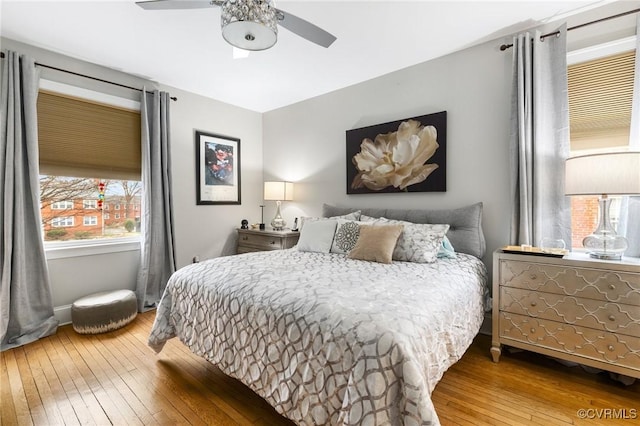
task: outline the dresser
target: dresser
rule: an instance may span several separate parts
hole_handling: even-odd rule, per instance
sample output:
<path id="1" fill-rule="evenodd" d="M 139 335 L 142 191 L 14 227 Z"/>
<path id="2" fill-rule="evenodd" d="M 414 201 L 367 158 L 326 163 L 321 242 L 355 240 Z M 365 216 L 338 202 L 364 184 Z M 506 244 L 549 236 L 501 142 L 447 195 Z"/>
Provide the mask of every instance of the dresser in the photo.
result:
<path id="1" fill-rule="evenodd" d="M 499 362 L 502 344 L 531 351 L 633 377 L 640 378 L 640 259 L 629 258 L 618 261 L 608 261 L 593 259 L 585 254 L 571 254 L 561 258 L 509 253 L 499 250 L 494 253 L 493 268 L 492 355 L 494 362 Z"/>
<path id="2" fill-rule="evenodd" d="M 243 253 L 261 251 L 287 249 L 296 245 L 300 235 L 298 231 L 285 230 L 281 231 L 269 230 L 237 229 L 238 234 L 237 253 Z"/>

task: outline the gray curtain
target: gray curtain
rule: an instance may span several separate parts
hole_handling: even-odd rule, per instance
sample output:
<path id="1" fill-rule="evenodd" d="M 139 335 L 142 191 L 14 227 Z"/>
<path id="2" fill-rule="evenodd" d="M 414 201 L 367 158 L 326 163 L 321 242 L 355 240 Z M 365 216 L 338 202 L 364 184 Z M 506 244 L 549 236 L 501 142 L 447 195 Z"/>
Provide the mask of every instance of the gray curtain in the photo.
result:
<path id="1" fill-rule="evenodd" d="M 141 262 L 138 275 L 136 291 L 139 311 L 143 312 L 156 306 L 164 291 L 169 277 L 176 269 L 174 246 L 173 215 L 171 188 L 171 173 L 169 123 L 169 93 L 156 91 L 150 92 L 143 90 L 141 106 L 142 144 L 142 179 L 144 195 L 143 200 L 141 229 L 143 236 L 141 251 Z"/>
<path id="2" fill-rule="evenodd" d="M 566 52 L 566 25 L 559 29 L 559 36 L 550 36 L 541 41 L 539 31 L 517 35 L 513 42 L 513 69 L 510 162 L 512 207 L 510 244 L 515 245 L 527 244 L 537 246 L 543 238 L 563 239 L 567 247 L 571 247 L 571 230 L 570 199 L 564 196 L 564 163 L 569 153 L 569 127 Z"/>
<path id="3" fill-rule="evenodd" d="M 39 76 L 32 58 L 9 51 L 5 56 L 2 67 L 0 118 L 0 190 L 2 194 L 0 200 L 0 272 L 0 351 L 26 344 L 56 332 L 58 321 L 54 319 L 51 291 L 43 244 L 40 209 L 37 119 L 36 106 Z"/>
<path id="4" fill-rule="evenodd" d="M 618 234 L 626 237 L 629 245 L 625 253 L 626 256 L 640 257 L 640 197 L 635 196 L 631 197 L 623 197 L 621 207 L 619 222 L 617 230 Z M 630 131 L 629 146 L 629 150 L 640 150 L 640 53 L 640 15 L 636 20 L 636 51 L 634 77 L 634 85 Z"/>

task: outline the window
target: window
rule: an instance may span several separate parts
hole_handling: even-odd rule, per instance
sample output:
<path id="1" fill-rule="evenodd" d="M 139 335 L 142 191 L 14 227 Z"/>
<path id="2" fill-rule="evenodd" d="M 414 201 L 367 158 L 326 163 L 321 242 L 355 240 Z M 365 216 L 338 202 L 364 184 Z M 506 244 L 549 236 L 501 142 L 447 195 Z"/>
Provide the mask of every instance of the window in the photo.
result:
<path id="1" fill-rule="evenodd" d="M 51 225 L 54 227 L 73 227 L 74 225 L 74 217 L 56 217 L 51 220 Z"/>
<path id="2" fill-rule="evenodd" d="M 571 156 L 589 151 L 603 149 L 609 150 L 628 146 L 634 81 L 635 51 L 627 51 L 620 53 L 612 54 L 585 62 L 573 64 L 568 67 L 568 85 L 570 120 Z M 572 216 L 572 247 L 582 247 L 582 239 L 594 231 L 599 221 L 598 196 L 575 197 L 571 198 Z M 617 226 L 620 209 L 620 199 L 613 198 L 610 210 L 612 226 Z"/>
<path id="3" fill-rule="evenodd" d="M 120 214 L 118 213 L 117 212 L 114 216 L 115 219 L 120 219 Z"/>
<path id="4" fill-rule="evenodd" d="M 115 204 L 115 205 L 114 209 L 116 210 L 120 210 L 120 204 Z"/>
<path id="5" fill-rule="evenodd" d="M 37 101 L 39 157 L 40 161 L 41 211 L 45 241 L 90 240 L 136 236 L 140 233 L 127 232 L 123 224 L 102 220 L 110 218 L 107 212 L 112 203 L 139 203 L 142 187 L 140 180 L 141 168 L 141 155 L 140 148 L 141 130 L 139 104 L 120 98 L 41 79 L 40 90 Z M 50 247 L 67 247 L 59 244 Z"/>
<path id="6" fill-rule="evenodd" d="M 54 210 L 64 210 L 73 209 L 74 205 L 73 201 L 68 200 L 64 200 L 62 201 L 57 201 L 52 203 L 51 205 L 51 209 Z"/>

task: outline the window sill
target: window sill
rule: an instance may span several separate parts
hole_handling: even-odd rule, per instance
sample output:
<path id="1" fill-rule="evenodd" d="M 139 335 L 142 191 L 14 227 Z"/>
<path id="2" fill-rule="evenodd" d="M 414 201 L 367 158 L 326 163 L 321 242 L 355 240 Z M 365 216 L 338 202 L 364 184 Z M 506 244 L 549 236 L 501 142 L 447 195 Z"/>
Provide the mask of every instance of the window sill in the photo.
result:
<path id="1" fill-rule="evenodd" d="M 136 251 L 140 250 L 141 237 L 134 237 L 130 238 L 107 239 L 99 240 L 70 241 L 60 242 L 44 242 L 45 255 L 47 260 L 77 257 L 99 255 L 119 252 Z"/>

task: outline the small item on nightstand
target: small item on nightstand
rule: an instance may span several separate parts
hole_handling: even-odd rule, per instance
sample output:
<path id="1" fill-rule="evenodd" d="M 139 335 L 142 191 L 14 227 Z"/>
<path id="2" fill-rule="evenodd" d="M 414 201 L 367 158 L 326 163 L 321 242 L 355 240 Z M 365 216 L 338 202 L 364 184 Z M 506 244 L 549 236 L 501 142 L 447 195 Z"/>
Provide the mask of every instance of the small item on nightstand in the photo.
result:
<path id="1" fill-rule="evenodd" d="M 296 217 L 294 221 L 294 222 L 293 226 L 292 231 L 298 231 L 298 218 Z"/>
<path id="2" fill-rule="evenodd" d="M 261 222 L 259 225 L 259 229 L 261 230 L 265 230 L 264 215 L 264 205 L 260 205 L 261 209 Z"/>
<path id="3" fill-rule="evenodd" d="M 248 220 L 244 219 L 241 222 L 241 229 L 248 229 Z"/>

